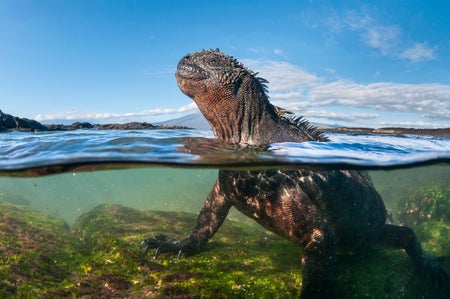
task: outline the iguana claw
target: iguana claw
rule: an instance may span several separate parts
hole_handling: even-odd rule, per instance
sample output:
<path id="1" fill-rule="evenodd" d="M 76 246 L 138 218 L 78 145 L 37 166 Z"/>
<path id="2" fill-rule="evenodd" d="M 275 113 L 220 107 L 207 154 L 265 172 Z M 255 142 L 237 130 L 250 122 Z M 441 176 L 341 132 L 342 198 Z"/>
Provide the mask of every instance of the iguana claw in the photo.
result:
<path id="1" fill-rule="evenodd" d="M 158 236 L 146 239 L 140 243 L 140 248 L 144 250 L 144 254 L 147 254 L 150 250 L 155 248 L 154 259 L 157 259 L 161 253 L 171 252 L 172 253 L 177 253 L 178 258 L 182 254 L 181 242 L 173 238 L 168 237 L 164 235 L 158 235 Z"/>
<path id="2" fill-rule="evenodd" d="M 144 254 L 147 254 L 150 250 L 155 248 L 154 259 L 157 259 L 161 253 L 173 253 L 177 255 L 177 258 L 180 258 L 181 254 L 185 253 L 189 255 L 199 251 L 200 248 L 192 237 L 188 237 L 184 239 L 179 240 L 169 237 L 165 235 L 159 235 L 154 237 L 146 239 L 139 244 L 140 248 L 144 250 Z"/>

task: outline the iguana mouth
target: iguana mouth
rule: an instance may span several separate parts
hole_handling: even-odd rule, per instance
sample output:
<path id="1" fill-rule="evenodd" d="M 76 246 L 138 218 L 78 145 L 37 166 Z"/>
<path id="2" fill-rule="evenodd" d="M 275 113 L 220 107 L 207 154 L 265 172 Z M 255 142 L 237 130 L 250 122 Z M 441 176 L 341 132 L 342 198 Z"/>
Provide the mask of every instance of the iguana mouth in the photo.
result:
<path id="1" fill-rule="evenodd" d="M 177 67 L 176 76 L 183 78 L 191 79 L 196 80 L 202 80 L 208 78 L 208 73 L 202 69 L 202 68 L 195 64 L 190 61 L 190 56 L 185 56 L 179 62 Z"/>

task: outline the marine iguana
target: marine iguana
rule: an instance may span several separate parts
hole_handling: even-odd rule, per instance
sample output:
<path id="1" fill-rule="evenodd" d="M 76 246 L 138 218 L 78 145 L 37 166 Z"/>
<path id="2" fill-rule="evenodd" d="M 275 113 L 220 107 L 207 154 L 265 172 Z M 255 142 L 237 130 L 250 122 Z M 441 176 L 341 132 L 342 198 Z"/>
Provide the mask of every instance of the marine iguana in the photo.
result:
<path id="1" fill-rule="evenodd" d="M 367 175 L 357 170 L 324 170 L 314 169 L 280 170 L 219 171 L 219 176 L 198 217 L 196 226 L 188 237 L 179 240 L 163 235 L 145 239 L 140 246 L 147 252 L 156 247 L 155 258 L 162 252 L 191 255 L 199 252 L 220 227 L 232 206 L 255 220 L 264 227 L 302 247 L 302 283 L 301 298 L 336 298 L 336 272 L 335 257 L 337 247 L 352 250 L 364 249 L 367 244 L 380 244 L 394 248 L 404 248 L 417 270 L 430 274 L 432 278 L 440 283 L 448 282 L 450 278 L 437 259 L 423 250 L 417 237 L 410 228 L 386 224 L 386 210 L 383 202 Z M 217 138 L 230 143 L 248 145 L 265 145 L 275 142 L 298 142 L 313 141 L 328 142 L 327 138 L 305 120 L 287 115 L 287 111 L 271 104 L 268 99 L 266 81 L 231 57 L 217 50 L 205 50 L 187 55 L 180 60 L 176 73 L 176 78 L 181 91 L 193 99 L 210 124 Z"/>

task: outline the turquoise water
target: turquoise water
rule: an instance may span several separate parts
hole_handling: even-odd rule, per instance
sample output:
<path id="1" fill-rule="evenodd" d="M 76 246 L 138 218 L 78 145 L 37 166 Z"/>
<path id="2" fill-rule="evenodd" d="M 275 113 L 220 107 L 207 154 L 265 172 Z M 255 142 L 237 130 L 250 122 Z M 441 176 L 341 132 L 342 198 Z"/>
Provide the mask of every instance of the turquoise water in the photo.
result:
<path id="1" fill-rule="evenodd" d="M 142 210 L 183 211 L 195 213 L 199 211 L 214 182 L 217 172 L 216 170 L 196 170 L 165 168 L 156 168 L 116 170 L 117 171 L 78 172 L 42 177 L 18 178 L 0 177 L 0 201 L 29 205 L 33 208 L 62 218 L 71 226 L 77 217 L 100 204 L 119 204 Z"/>
<path id="2" fill-rule="evenodd" d="M 100 204 L 109 203 L 120 204 L 142 210 L 183 211 L 195 213 L 199 212 L 204 200 L 210 191 L 217 176 L 217 169 L 193 169 L 162 167 L 144 168 L 87 172 L 75 172 L 49 176 L 20 178 L 0 177 L 0 202 L 7 202 L 26 205 L 49 214 L 63 218 L 71 226 L 76 218 Z M 395 212 L 399 201 L 404 196 L 413 192 L 418 186 L 430 184 L 439 181 L 450 181 L 450 166 L 446 164 L 438 164 L 430 166 L 414 168 L 390 170 L 374 170 L 370 172 L 373 182 L 383 198 L 387 207 L 390 211 Z M 237 211 L 232 211 L 228 217 L 235 220 L 246 221 Z"/>
<path id="3" fill-rule="evenodd" d="M 319 165 L 325 167 L 352 167 L 372 169 L 371 174 L 375 184 L 390 209 L 395 210 L 400 196 L 413 189 L 419 184 L 450 178 L 450 139 L 432 137 L 347 134 L 328 134 L 332 142 L 326 143 L 311 142 L 299 144 L 293 143 L 272 144 L 267 148 L 239 148 L 214 142 L 211 131 L 185 130 L 117 131 L 81 130 L 68 132 L 20 133 L 16 132 L 0 134 L 0 201 L 23 204 L 62 218 L 70 224 L 81 214 L 102 203 L 116 203 L 142 210 L 186 211 L 195 213 L 199 211 L 217 176 L 217 167 L 240 168 L 283 167 L 287 168 Z M 229 218 L 240 218 L 239 213 L 233 212 Z M 58 174 L 48 176 L 43 174 Z"/>

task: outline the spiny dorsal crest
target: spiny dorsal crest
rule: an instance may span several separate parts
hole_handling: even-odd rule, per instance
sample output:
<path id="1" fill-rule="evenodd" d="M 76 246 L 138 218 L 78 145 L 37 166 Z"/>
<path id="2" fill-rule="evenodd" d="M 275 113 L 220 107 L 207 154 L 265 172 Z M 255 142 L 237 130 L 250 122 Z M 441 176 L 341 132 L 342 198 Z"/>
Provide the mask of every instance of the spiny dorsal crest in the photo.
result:
<path id="1" fill-rule="evenodd" d="M 277 116 L 278 117 L 300 131 L 311 139 L 317 141 L 330 141 L 324 134 L 324 133 L 317 129 L 317 127 L 311 124 L 305 119 L 302 116 L 296 117 L 294 112 L 287 110 L 278 106 L 272 105 Z M 267 85 L 269 81 L 261 77 L 257 77 L 258 73 L 253 72 L 250 70 L 248 70 L 251 75 L 256 79 L 264 93 L 265 97 L 269 99 L 268 93 L 268 89 Z"/>
<path id="2" fill-rule="evenodd" d="M 308 121 L 301 116 L 296 117 L 283 115 L 285 116 L 282 116 L 288 123 L 296 128 L 301 131 L 304 135 L 308 136 L 311 140 L 325 142 L 330 140 L 325 136 L 323 132 L 317 129 L 317 127 L 313 125 Z"/>

